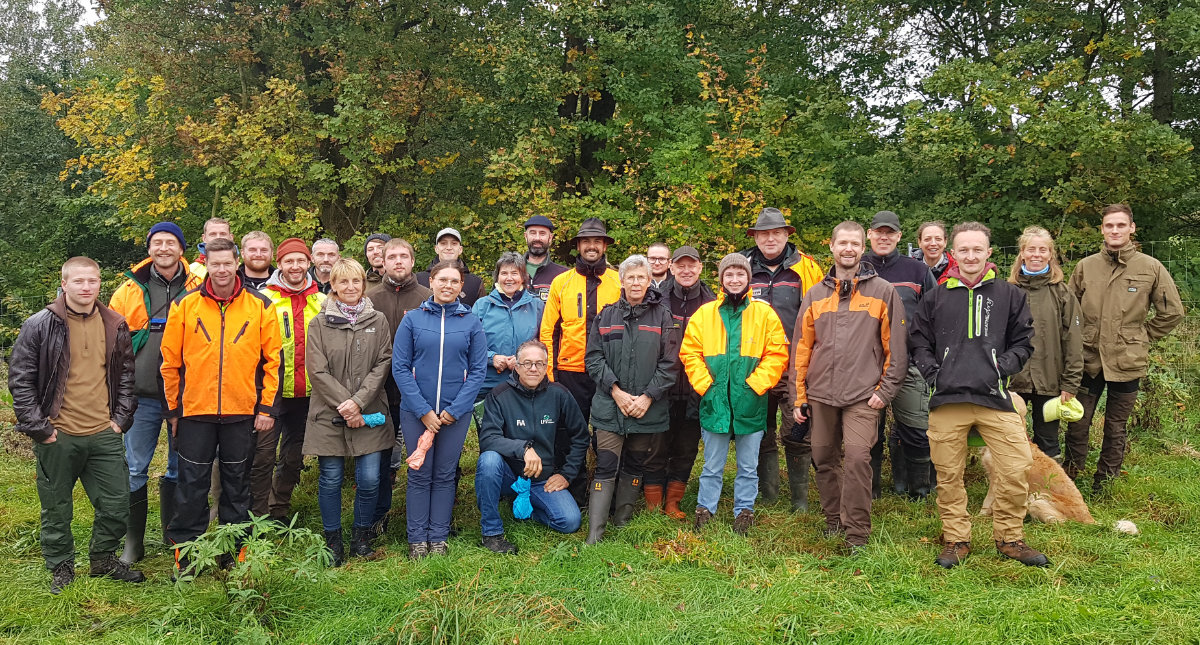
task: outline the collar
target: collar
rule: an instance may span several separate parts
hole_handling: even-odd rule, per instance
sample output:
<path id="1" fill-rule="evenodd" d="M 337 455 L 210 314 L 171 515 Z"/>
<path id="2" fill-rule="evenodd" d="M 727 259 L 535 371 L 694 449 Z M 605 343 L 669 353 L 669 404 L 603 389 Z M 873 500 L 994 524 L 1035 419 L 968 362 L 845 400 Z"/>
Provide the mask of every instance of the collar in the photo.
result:
<path id="1" fill-rule="evenodd" d="M 602 255 L 600 259 L 594 263 L 589 263 L 578 256 L 576 258 L 576 271 L 586 277 L 593 278 L 598 278 L 604 274 L 607 269 L 606 255 Z"/>

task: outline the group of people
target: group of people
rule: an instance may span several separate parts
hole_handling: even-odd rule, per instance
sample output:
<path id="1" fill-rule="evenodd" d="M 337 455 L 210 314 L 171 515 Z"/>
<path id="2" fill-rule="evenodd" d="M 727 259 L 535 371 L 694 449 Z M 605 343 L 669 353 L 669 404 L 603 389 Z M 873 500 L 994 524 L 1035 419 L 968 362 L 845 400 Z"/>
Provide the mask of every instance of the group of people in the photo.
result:
<path id="1" fill-rule="evenodd" d="M 1125 427 L 1146 369 L 1149 343 L 1167 334 L 1184 316 L 1177 289 L 1162 264 L 1137 250 L 1130 207 L 1118 204 L 1102 211 L 1103 248 L 1065 278 L 1049 231 L 1026 228 L 1007 281 L 992 262 L 990 230 L 978 222 L 921 225 L 916 258 L 900 253 L 901 225 L 897 214 L 880 210 L 867 228 L 847 220 L 832 230 L 828 272 L 790 240 L 795 230 L 777 208 L 764 208 L 747 232 L 754 245 L 718 260 L 713 290 L 703 279 L 705 261 L 695 247 L 656 243 L 612 266 L 606 252 L 614 242 L 600 218 L 585 219 L 572 239 L 574 267 L 550 259 L 556 225 L 541 215 L 525 221 L 526 253 L 506 252 L 494 263 L 492 290 L 462 262 L 463 235 L 449 227 L 435 235 L 436 260 L 415 274 L 413 245 L 379 232 L 366 238 L 364 267 L 328 239 L 274 241 L 260 230 L 247 233 L 236 246 L 227 220 L 206 221 L 196 262 L 187 264 L 184 231 L 171 221 L 155 224 L 146 235 L 147 258 L 129 270 L 107 306 L 98 301 L 101 274 L 95 261 L 78 256 L 63 264 L 60 296 L 23 325 L 10 358 L 9 384 L 20 430 L 34 440 L 42 515 L 41 543 L 54 594 L 74 580 L 71 491 L 80 480 L 96 510 L 90 548 L 90 575 L 140 583 L 148 510 L 148 472 L 164 423 L 168 429 L 168 468 L 158 483 L 163 540 L 174 549 L 176 574 L 190 571 L 184 545 L 204 532 L 214 516 L 222 524 L 247 522 L 251 513 L 286 522 L 305 455 L 318 458 L 317 496 L 326 543 L 335 565 L 345 561 L 341 492 L 351 458 L 355 487 L 348 555 L 368 558 L 387 527 L 397 473 L 406 467 L 405 512 L 409 557 L 447 554 L 467 431 L 477 427 L 479 448 L 474 486 L 483 546 L 497 553 L 517 552 L 505 536 L 500 500 L 520 495 L 530 518 L 562 534 L 579 531 L 586 508 L 588 545 L 629 521 L 639 503 L 678 520 L 688 519 L 682 503 L 701 444 L 704 453 L 692 526 L 698 531 L 716 516 L 730 444 L 735 448 L 732 530 L 743 535 L 752 529 L 756 502 L 774 503 L 780 493 L 779 444 L 784 446 L 791 510 L 808 511 L 809 469 L 813 467 L 827 534 L 859 551 L 871 536 L 871 500 L 880 497 L 884 447 L 890 451 L 893 489 L 918 500 L 935 490 L 944 532 L 937 564 L 950 569 L 968 557 L 971 531 L 963 482 L 968 432 L 977 429 L 995 458 L 993 537 L 999 553 L 1028 565 L 1046 566 L 1048 558 L 1023 542 L 1031 448 L 1013 393 L 1031 403 L 1034 443 L 1076 478 L 1088 458 L 1088 433 L 1100 394 L 1109 390 L 1095 489 L 1119 474 L 1126 448 Z M 1079 398 L 1084 417 L 1067 426 L 1065 455 L 1059 448 L 1059 421 L 1043 418 L 1042 404 Z"/>

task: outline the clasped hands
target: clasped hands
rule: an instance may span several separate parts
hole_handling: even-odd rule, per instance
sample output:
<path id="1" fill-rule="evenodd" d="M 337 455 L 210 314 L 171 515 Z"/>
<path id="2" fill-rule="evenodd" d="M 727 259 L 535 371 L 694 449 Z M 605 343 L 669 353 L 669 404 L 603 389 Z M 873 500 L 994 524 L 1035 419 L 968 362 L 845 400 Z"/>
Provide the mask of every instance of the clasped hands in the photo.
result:
<path id="1" fill-rule="evenodd" d="M 636 419 L 642 418 L 648 410 L 653 400 L 648 396 L 644 394 L 635 397 L 625 392 L 618 386 L 614 384 L 611 390 L 611 394 L 619 409 L 625 416 Z"/>

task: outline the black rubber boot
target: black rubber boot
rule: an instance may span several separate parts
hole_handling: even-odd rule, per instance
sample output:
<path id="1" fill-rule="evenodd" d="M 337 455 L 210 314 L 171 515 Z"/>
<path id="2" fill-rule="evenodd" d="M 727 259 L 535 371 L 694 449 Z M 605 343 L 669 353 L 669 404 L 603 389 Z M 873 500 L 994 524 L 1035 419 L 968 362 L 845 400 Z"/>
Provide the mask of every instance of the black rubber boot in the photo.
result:
<path id="1" fill-rule="evenodd" d="M 120 559 L 124 564 L 129 565 L 137 562 L 143 559 L 145 554 L 144 541 L 148 510 L 147 485 L 130 493 L 129 514 L 124 549 Z"/>
<path id="2" fill-rule="evenodd" d="M 907 492 L 908 497 L 914 500 L 924 500 L 929 496 L 932 486 L 931 480 L 932 472 L 932 463 L 928 456 L 922 457 L 907 457 L 906 463 L 909 486 Z"/>
<path id="3" fill-rule="evenodd" d="M 878 456 L 872 451 L 871 465 L 872 469 L 872 500 L 879 500 L 882 496 L 882 451 L 881 448 Z M 881 442 L 877 442 L 877 446 L 881 446 Z"/>
<path id="4" fill-rule="evenodd" d="M 792 448 L 785 446 L 785 454 L 790 496 L 790 506 L 792 512 L 808 512 L 808 493 L 811 464 L 811 449 L 805 450 L 798 448 Z"/>
<path id="5" fill-rule="evenodd" d="M 343 538 L 343 531 L 340 529 L 333 531 L 325 531 L 324 535 L 326 546 L 332 554 L 332 566 L 339 567 L 344 563 L 346 554 Z"/>
<path id="6" fill-rule="evenodd" d="M 589 500 L 588 513 L 589 533 L 585 543 L 592 546 L 603 538 L 616 485 L 615 480 L 597 480 L 592 484 Z"/>
<path id="7" fill-rule="evenodd" d="M 637 501 L 641 498 L 642 480 L 641 475 L 629 475 L 622 473 L 618 480 L 615 490 L 614 498 L 613 525 L 618 528 L 625 526 L 633 515 Z"/>
<path id="8" fill-rule="evenodd" d="M 780 488 L 780 481 L 778 449 L 761 453 L 757 470 L 759 479 L 759 494 L 764 505 L 774 504 L 778 499 Z"/>
<path id="9" fill-rule="evenodd" d="M 167 528 L 174 515 L 175 501 L 176 482 L 168 480 L 160 477 L 159 482 L 160 512 L 160 521 L 162 533 L 162 543 L 166 546 L 173 546 L 167 538 Z"/>
<path id="10" fill-rule="evenodd" d="M 900 441 L 899 431 L 894 427 L 888 438 L 888 448 L 890 461 L 893 490 L 898 495 L 905 495 L 910 492 L 908 464 L 912 462 L 906 458 L 905 450 Z"/>
<path id="11" fill-rule="evenodd" d="M 350 550 L 350 555 L 354 557 L 370 558 L 376 554 L 370 544 L 373 533 L 371 527 L 352 527 Z"/>

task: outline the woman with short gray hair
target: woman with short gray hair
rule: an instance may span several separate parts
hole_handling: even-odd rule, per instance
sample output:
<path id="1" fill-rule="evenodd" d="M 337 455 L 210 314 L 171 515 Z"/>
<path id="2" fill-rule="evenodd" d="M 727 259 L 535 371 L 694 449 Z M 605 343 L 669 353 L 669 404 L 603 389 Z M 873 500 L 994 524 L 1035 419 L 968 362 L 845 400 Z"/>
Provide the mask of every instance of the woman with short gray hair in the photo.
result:
<path id="1" fill-rule="evenodd" d="M 517 349 L 522 343 L 538 336 L 543 304 L 540 298 L 525 289 L 526 277 L 525 258 L 516 252 L 507 251 L 496 262 L 493 277 L 496 285 L 489 294 L 477 301 L 473 307 L 473 312 L 482 322 L 488 345 L 487 352 L 488 362 L 485 380 L 477 399 L 477 403 L 483 400 L 492 389 L 514 374 Z"/>

